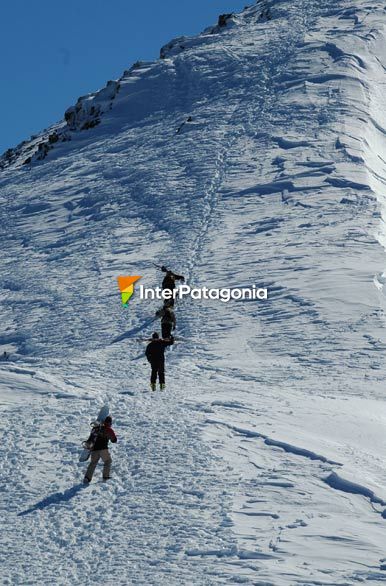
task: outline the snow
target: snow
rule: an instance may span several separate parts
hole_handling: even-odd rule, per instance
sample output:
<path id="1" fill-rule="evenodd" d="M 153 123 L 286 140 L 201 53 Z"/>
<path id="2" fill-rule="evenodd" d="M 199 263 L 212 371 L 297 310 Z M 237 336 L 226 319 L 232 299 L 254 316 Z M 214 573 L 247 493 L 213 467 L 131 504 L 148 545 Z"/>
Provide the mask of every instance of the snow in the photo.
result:
<path id="1" fill-rule="evenodd" d="M 69 111 L 77 114 L 19 146 L 4 160 L 0 180 L 0 209 L 2 230 L 0 351 L 11 355 L 0 362 L 0 401 L 4 414 L 2 425 L 0 560 L 3 584 L 130 584 L 157 585 L 247 584 L 264 586 L 380 584 L 386 582 L 384 540 L 386 497 L 384 466 L 386 413 L 385 392 L 385 258 L 386 106 L 384 94 L 386 17 L 383 3 L 342 0 L 260 1 L 229 19 L 225 27 L 210 27 L 196 38 L 180 37 L 164 47 L 162 60 L 137 63 L 103 90 L 81 98 Z M 159 324 L 151 322 L 158 303 L 131 298 L 128 309 L 122 307 L 116 276 L 141 274 L 144 286 L 158 286 L 163 275 L 152 263 L 169 265 L 193 286 L 222 287 L 266 286 L 268 301 L 196 302 L 187 299 L 177 304 L 177 343 L 167 352 L 166 391 L 150 393 L 144 341 Z M 99 468 L 90 486 L 83 486 L 84 465 L 78 462 L 81 441 L 87 437 L 90 423 L 104 403 L 109 404 L 119 442 L 112 447 L 113 479 L 103 484 Z"/>

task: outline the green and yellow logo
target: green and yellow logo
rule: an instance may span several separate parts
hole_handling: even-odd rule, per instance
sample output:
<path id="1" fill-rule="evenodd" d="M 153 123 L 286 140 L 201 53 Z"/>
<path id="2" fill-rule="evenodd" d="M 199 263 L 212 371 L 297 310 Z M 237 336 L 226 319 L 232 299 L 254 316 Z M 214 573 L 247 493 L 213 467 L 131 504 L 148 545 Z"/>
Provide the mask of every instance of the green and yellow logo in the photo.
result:
<path id="1" fill-rule="evenodd" d="M 127 307 L 128 303 L 134 292 L 134 283 L 141 279 L 141 276 L 118 276 L 117 279 L 119 288 L 121 292 L 122 303 L 124 307 Z"/>

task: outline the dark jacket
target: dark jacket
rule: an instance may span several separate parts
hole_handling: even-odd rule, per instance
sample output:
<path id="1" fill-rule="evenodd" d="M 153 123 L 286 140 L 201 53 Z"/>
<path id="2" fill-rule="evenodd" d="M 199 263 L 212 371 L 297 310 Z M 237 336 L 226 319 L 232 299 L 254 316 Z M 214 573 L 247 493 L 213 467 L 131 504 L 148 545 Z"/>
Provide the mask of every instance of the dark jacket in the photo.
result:
<path id="1" fill-rule="evenodd" d="M 151 363 L 159 363 L 164 361 L 164 356 L 165 348 L 173 344 L 175 340 L 171 339 L 171 340 L 156 339 L 151 341 L 148 345 L 146 349 L 146 354 L 147 360 Z"/>
<path id="2" fill-rule="evenodd" d="M 96 436 L 95 442 L 92 449 L 93 451 L 107 449 L 108 447 L 108 442 L 116 443 L 117 439 L 116 435 L 114 431 L 110 426 L 102 425 L 99 431 Z M 89 439 L 92 438 L 93 432 L 92 433 Z"/>
<path id="3" fill-rule="evenodd" d="M 156 312 L 156 316 L 161 318 L 161 324 L 168 323 L 172 324 L 173 329 L 175 329 L 176 325 L 176 319 L 174 311 L 170 308 L 162 308 Z"/>
<path id="4" fill-rule="evenodd" d="M 168 271 L 162 282 L 162 289 L 174 290 L 175 286 L 176 286 L 175 281 L 178 280 L 184 281 L 185 280 L 183 276 L 179 275 L 176 274 L 171 271 Z"/>

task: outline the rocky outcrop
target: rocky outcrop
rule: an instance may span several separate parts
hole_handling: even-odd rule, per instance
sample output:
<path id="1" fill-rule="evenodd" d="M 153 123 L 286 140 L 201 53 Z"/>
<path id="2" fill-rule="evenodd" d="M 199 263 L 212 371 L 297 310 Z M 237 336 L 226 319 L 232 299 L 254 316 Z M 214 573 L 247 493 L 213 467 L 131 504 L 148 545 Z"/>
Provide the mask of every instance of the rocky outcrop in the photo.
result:
<path id="1" fill-rule="evenodd" d="M 267 1 L 264 1 L 263 3 L 261 12 L 258 18 L 258 21 L 268 21 L 272 19 L 272 17 L 270 7 Z"/>
<path id="2" fill-rule="evenodd" d="M 218 27 L 221 28 L 225 27 L 230 18 L 233 16 L 233 13 L 226 13 L 228 14 L 223 14 L 219 15 L 218 22 Z"/>
<path id="3" fill-rule="evenodd" d="M 186 48 L 186 41 L 188 41 L 188 37 L 179 37 L 174 39 L 165 45 L 160 49 L 160 59 L 164 59 L 170 56 L 174 56 L 182 51 Z"/>
<path id="4" fill-rule="evenodd" d="M 67 109 L 64 116 L 68 129 L 72 131 L 77 131 L 88 130 L 95 127 L 100 123 L 102 114 L 111 107 L 112 102 L 118 93 L 120 88 L 120 82 L 119 81 L 109 81 L 105 88 L 94 94 L 90 94 L 79 98 L 74 106 Z"/>
<path id="5" fill-rule="evenodd" d="M 117 81 L 109 81 L 103 89 L 95 93 L 80 97 L 75 105 L 67 109 L 64 115 L 64 123 L 60 124 L 39 136 L 32 136 L 30 141 L 24 141 L 14 148 L 8 149 L 0 159 L 0 169 L 4 169 L 20 160 L 20 164 L 26 165 L 30 165 L 35 161 L 41 161 L 45 159 L 50 151 L 59 143 L 70 141 L 74 132 L 90 130 L 98 125 L 104 112 L 110 109 L 120 89 L 120 80 Z"/>

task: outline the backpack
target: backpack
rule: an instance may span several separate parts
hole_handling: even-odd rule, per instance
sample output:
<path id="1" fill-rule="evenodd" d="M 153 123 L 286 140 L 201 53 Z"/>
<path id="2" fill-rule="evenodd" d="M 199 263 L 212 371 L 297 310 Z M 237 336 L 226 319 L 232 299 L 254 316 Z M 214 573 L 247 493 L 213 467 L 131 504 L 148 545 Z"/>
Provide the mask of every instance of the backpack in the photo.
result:
<path id="1" fill-rule="evenodd" d="M 103 423 L 97 421 L 92 423 L 92 429 L 89 438 L 84 442 L 83 443 L 83 447 L 89 450 L 93 449 L 98 438 L 104 435 L 104 428 Z"/>

